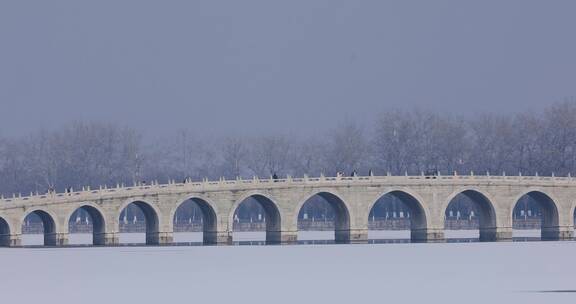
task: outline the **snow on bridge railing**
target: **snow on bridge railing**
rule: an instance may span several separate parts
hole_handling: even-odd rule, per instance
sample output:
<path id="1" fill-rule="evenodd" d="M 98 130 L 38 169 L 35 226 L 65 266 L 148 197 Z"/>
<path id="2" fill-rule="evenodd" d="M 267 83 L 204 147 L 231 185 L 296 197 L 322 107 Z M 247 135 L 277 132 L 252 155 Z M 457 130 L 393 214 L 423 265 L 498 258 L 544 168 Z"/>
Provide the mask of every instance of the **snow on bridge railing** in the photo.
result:
<path id="1" fill-rule="evenodd" d="M 10 197 L 0 196 L 0 201 L 9 202 L 34 200 L 45 200 L 57 198 L 75 197 L 77 196 L 91 194 L 99 195 L 112 193 L 142 191 L 157 189 L 160 190 L 164 189 L 188 187 L 189 188 L 200 188 L 224 186 L 230 186 L 264 184 L 272 185 L 317 183 L 364 182 L 407 181 L 424 180 L 430 182 L 439 181 L 462 180 L 474 180 L 483 181 L 490 180 L 499 181 L 503 180 L 510 181 L 575 181 L 570 174 L 564 177 L 559 177 L 554 175 L 548 176 L 539 176 L 538 174 L 531 176 L 525 176 L 521 174 L 510 176 L 505 174 L 499 175 L 491 175 L 487 173 L 483 175 L 476 175 L 472 172 L 468 175 L 459 175 L 455 173 L 452 175 L 440 175 L 442 174 L 430 175 L 423 174 L 417 175 L 393 175 L 389 174 L 381 176 L 376 176 L 372 175 L 368 176 L 328 176 L 321 175 L 317 177 L 310 177 L 306 175 L 296 178 L 289 176 L 285 178 L 264 178 L 254 177 L 250 179 L 242 179 L 240 178 L 228 180 L 224 178 L 217 180 L 211 180 L 205 179 L 201 181 L 192 181 L 188 179 L 182 182 L 178 183 L 173 180 L 169 180 L 168 184 L 159 184 L 156 180 L 150 184 L 135 183 L 131 186 L 126 186 L 123 184 L 118 184 L 114 187 L 109 187 L 106 185 L 101 186 L 97 189 L 90 189 L 90 186 L 83 187 L 81 191 L 72 191 L 61 193 L 51 192 L 43 194 L 36 193 L 32 193 L 28 196 L 23 196 L 20 194 L 14 194 Z"/>

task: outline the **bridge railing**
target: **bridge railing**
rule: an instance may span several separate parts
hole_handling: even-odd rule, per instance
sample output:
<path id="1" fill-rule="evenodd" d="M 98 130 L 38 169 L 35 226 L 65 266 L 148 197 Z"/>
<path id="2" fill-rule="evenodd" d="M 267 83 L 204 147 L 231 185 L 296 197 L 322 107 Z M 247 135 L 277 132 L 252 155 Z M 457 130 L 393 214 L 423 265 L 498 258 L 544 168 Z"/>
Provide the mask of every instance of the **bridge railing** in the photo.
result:
<path id="1" fill-rule="evenodd" d="M 243 179 L 227 180 L 222 178 L 216 181 L 210 181 L 206 179 L 202 181 L 185 181 L 177 184 L 173 179 L 166 184 L 159 184 L 157 181 L 147 185 L 138 184 L 130 186 L 119 184 L 115 187 L 101 186 L 97 189 L 90 189 L 90 187 L 85 187 L 80 191 L 73 191 L 66 193 L 56 193 L 36 194 L 32 193 L 28 196 L 19 195 L 14 194 L 9 198 L 0 197 L 0 201 L 11 202 L 34 200 L 45 200 L 59 198 L 75 197 L 89 194 L 100 195 L 113 193 L 139 191 L 155 190 L 165 190 L 181 188 L 202 189 L 207 189 L 226 186 L 253 185 L 271 185 L 322 183 L 352 183 L 356 182 L 365 183 L 396 182 L 398 183 L 424 180 L 430 183 L 444 181 L 480 181 L 537 182 L 563 182 L 568 183 L 576 181 L 573 177 L 569 176 L 565 177 L 547 176 L 524 176 L 520 175 L 516 176 L 496 175 L 476 175 L 472 174 L 468 175 L 458 175 L 404 175 L 366 176 L 328 176 L 310 177 L 306 176 L 294 178 L 289 176 L 285 178 L 262 178 L 254 177 L 250 179 Z"/>

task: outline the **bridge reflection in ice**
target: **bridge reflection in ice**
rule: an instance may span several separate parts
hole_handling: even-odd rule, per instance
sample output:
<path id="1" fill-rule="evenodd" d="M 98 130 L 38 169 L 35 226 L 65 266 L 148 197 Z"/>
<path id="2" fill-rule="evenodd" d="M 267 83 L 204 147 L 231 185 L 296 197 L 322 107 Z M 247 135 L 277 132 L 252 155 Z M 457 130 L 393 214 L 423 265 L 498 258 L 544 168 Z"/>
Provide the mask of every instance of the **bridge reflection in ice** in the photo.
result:
<path id="1" fill-rule="evenodd" d="M 406 230 L 393 231 L 379 230 L 371 230 L 369 233 L 369 239 L 368 243 L 375 244 L 411 243 L 410 236 L 410 231 Z M 333 231 L 300 231 L 298 234 L 298 244 L 334 244 Z M 244 232 L 234 232 L 234 245 L 266 245 L 266 238 L 265 231 L 244 231 Z M 478 242 L 478 230 L 446 230 L 446 242 L 451 243 L 474 242 Z M 174 246 L 201 246 L 203 239 L 202 232 L 178 232 L 174 234 Z M 513 241 L 521 242 L 530 241 L 540 241 L 540 230 L 532 229 L 534 230 L 515 230 Z M 74 246 L 91 246 L 92 242 L 92 233 L 71 233 L 69 237 L 69 245 Z M 121 244 L 126 246 L 135 245 L 143 245 L 143 240 L 145 240 L 145 233 L 121 233 L 120 237 L 122 241 Z M 32 247 L 43 246 L 44 237 L 43 234 L 24 234 L 22 237 L 22 245 Z"/>

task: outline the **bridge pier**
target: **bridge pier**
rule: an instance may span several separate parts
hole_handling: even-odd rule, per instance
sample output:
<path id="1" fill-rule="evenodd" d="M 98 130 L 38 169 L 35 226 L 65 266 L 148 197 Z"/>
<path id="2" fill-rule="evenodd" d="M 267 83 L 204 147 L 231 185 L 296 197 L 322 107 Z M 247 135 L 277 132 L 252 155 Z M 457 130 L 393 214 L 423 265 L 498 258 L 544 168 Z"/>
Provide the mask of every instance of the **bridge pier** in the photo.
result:
<path id="1" fill-rule="evenodd" d="M 94 239 L 93 241 L 94 245 L 101 246 L 115 246 L 119 245 L 119 237 L 117 233 L 98 233 L 93 235 Z"/>
<path id="2" fill-rule="evenodd" d="M 267 231 L 266 236 L 266 244 L 269 245 L 277 245 L 281 244 L 285 245 L 292 244 L 296 244 L 297 242 L 297 238 L 298 234 L 297 231 Z"/>
<path id="3" fill-rule="evenodd" d="M 541 240 L 551 241 L 572 240 L 574 239 L 574 231 L 572 226 L 557 226 L 555 227 L 542 227 L 541 234 Z"/>
<path id="4" fill-rule="evenodd" d="M 283 231 L 281 232 L 280 233 L 280 243 L 286 245 L 290 245 L 297 244 L 298 242 L 298 232 L 296 231 Z"/>
<path id="5" fill-rule="evenodd" d="M 351 244 L 368 243 L 368 229 L 335 229 L 335 243 L 340 244 Z"/>
<path id="6" fill-rule="evenodd" d="M 232 235 L 227 231 L 211 231 L 207 232 L 203 232 L 203 241 L 204 245 L 231 245 L 233 242 Z"/>
<path id="7" fill-rule="evenodd" d="M 19 235 L 11 235 L 5 234 L 7 235 L 0 235 L 0 247 L 17 247 L 21 246 L 21 236 Z"/>
<path id="8" fill-rule="evenodd" d="M 151 233 L 146 233 L 146 244 L 149 245 L 169 245 L 173 244 L 173 233 L 171 232 L 149 232 Z"/>
<path id="9" fill-rule="evenodd" d="M 45 233 L 44 236 L 44 242 L 45 246 L 59 246 L 57 247 L 69 245 L 68 244 L 68 233 Z"/>
<path id="10" fill-rule="evenodd" d="M 430 228 L 426 228 L 424 229 L 413 229 L 411 232 L 411 241 L 414 242 L 427 243 L 444 242 L 445 240 L 444 233 L 444 229 Z"/>
<path id="11" fill-rule="evenodd" d="M 356 244 L 363 244 L 368 243 L 368 229 L 351 229 L 349 233 L 350 237 L 349 243 Z"/>
<path id="12" fill-rule="evenodd" d="M 493 227 L 489 228 L 480 228 L 480 233 L 479 240 L 482 242 L 509 241 L 511 241 L 513 237 L 513 229 L 510 227 Z"/>

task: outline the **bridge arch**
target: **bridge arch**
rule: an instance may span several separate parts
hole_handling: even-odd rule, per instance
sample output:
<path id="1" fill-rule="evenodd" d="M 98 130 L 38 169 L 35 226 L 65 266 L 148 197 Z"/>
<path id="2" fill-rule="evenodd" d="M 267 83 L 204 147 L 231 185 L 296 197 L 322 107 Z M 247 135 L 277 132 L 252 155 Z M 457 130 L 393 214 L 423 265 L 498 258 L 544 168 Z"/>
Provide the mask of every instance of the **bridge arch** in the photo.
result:
<path id="1" fill-rule="evenodd" d="M 10 225 L 7 220 L 3 219 L 5 218 L 0 217 L 0 247 L 7 247 L 11 245 L 10 238 L 11 232 Z"/>
<path id="2" fill-rule="evenodd" d="M 573 233 L 573 237 L 575 237 L 576 235 L 576 231 L 573 230 L 576 230 L 576 199 L 572 199 L 572 202 L 570 206 L 569 217 L 569 222 L 572 227 Z"/>
<path id="3" fill-rule="evenodd" d="M 44 209 L 32 209 L 24 214 L 20 222 L 21 222 L 23 226 L 26 220 L 29 216 L 35 215 L 39 217 L 42 223 L 43 229 L 43 246 L 54 246 L 58 245 L 58 239 L 57 232 L 61 230 L 56 220 L 57 218 L 52 212 Z"/>
<path id="4" fill-rule="evenodd" d="M 277 203 L 269 196 L 261 192 L 252 191 L 244 195 L 235 202 L 230 211 L 228 220 L 230 232 L 232 230 L 232 239 L 234 242 L 234 229 L 235 217 L 242 204 L 246 203 L 250 199 L 254 199 L 264 212 L 264 217 L 266 234 L 265 238 L 266 244 L 279 244 L 281 241 L 281 237 L 282 217 Z"/>
<path id="5" fill-rule="evenodd" d="M 422 205 L 423 199 L 417 194 L 407 189 L 392 189 L 379 194 L 369 208 L 369 212 L 368 216 L 374 216 L 374 212 L 377 206 L 381 204 L 387 204 L 382 200 L 389 197 L 399 200 L 408 210 L 409 214 L 406 215 L 402 214 L 402 217 L 407 216 L 410 223 L 410 239 L 416 241 L 418 236 L 417 231 L 425 229 L 430 225 L 428 225 L 429 211 Z"/>
<path id="6" fill-rule="evenodd" d="M 540 189 L 531 189 L 522 193 L 515 198 L 513 202 L 513 208 L 510 209 L 509 217 L 512 218 L 513 227 L 516 228 L 522 228 L 517 225 L 514 227 L 517 219 L 514 215 L 518 208 L 521 208 L 522 201 L 530 200 L 535 203 L 538 208 L 540 213 L 538 216 L 540 219 L 540 240 L 557 240 L 559 237 L 559 211 L 558 204 L 559 200 L 553 196 L 553 194 L 548 193 Z"/>
<path id="7" fill-rule="evenodd" d="M 300 201 L 297 206 L 294 219 L 295 227 L 298 227 L 298 222 L 301 217 L 301 213 L 308 202 L 315 197 L 319 197 L 329 204 L 333 211 L 335 216 L 334 221 L 334 241 L 337 243 L 346 243 L 350 242 L 350 232 L 351 222 L 350 209 L 343 197 L 334 191 L 324 190 L 319 190 L 307 195 L 304 200 Z"/>
<path id="8" fill-rule="evenodd" d="M 473 216 L 477 219 L 479 233 L 478 237 L 480 241 L 496 241 L 497 214 L 494 205 L 494 200 L 488 192 L 475 188 L 462 188 L 452 193 L 447 199 L 442 209 L 444 212 L 443 216 L 444 220 L 445 229 L 453 228 L 452 229 L 460 230 L 459 227 L 448 227 L 448 219 L 454 216 L 450 214 L 450 206 L 457 203 L 461 202 L 471 208 L 467 225 L 469 228 L 474 226 Z"/>
<path id="9" fill-rule="evenodd" d="M 86 212 L 90 216 L 92 228 L 92 245 L 105 245 L 104 236 L 106 229 L 106 224 L 105 220 L 104 213 L 97 204 L 88 203 L 84 203 L 78 207 L 73 210 L 66 217 L 66 225 L 70 233 L 72 222 L 72 218 L 77 211 L 82 210 Z"/>
<path id="10" fill-rule="evenodd" d="M 129 200 L 123 203 L 119 209 L 116 219 L 118 221 L 117 225 L 120 226 L 120 218 L 123 212 L 128 206 L 132 205 L 137 207 L 142 213 L 144 217 L 146 223 L 145 228 L 145 243 L 148 245 L 158 245 L 160 242 L 159 227 L 161 227 L 160 218 L 159 216 L 160 212 L 157 207 L 153 204 L 145 200 L 139 199 L 132 199 L 134 200 Z"/>
<path id="11" fill-rule="evenodd" d="M 202 214 L 202 228 L 203 238 L 202 242 L 205 244 L 217 244 L 217 230 L 218 222 L 216 205 L 212 203 L 207 199 L 200 196 L 189 196 L 182 200 L 179 200 L 179 202 L 170 212 L 170 218 L 174 222 L 176 221 L 177 213 L 179 209 L 183 207 L 187 204 L 195 204 L 200 210 Z M 176 223 L 172 226 L 175 227 Z"/>

